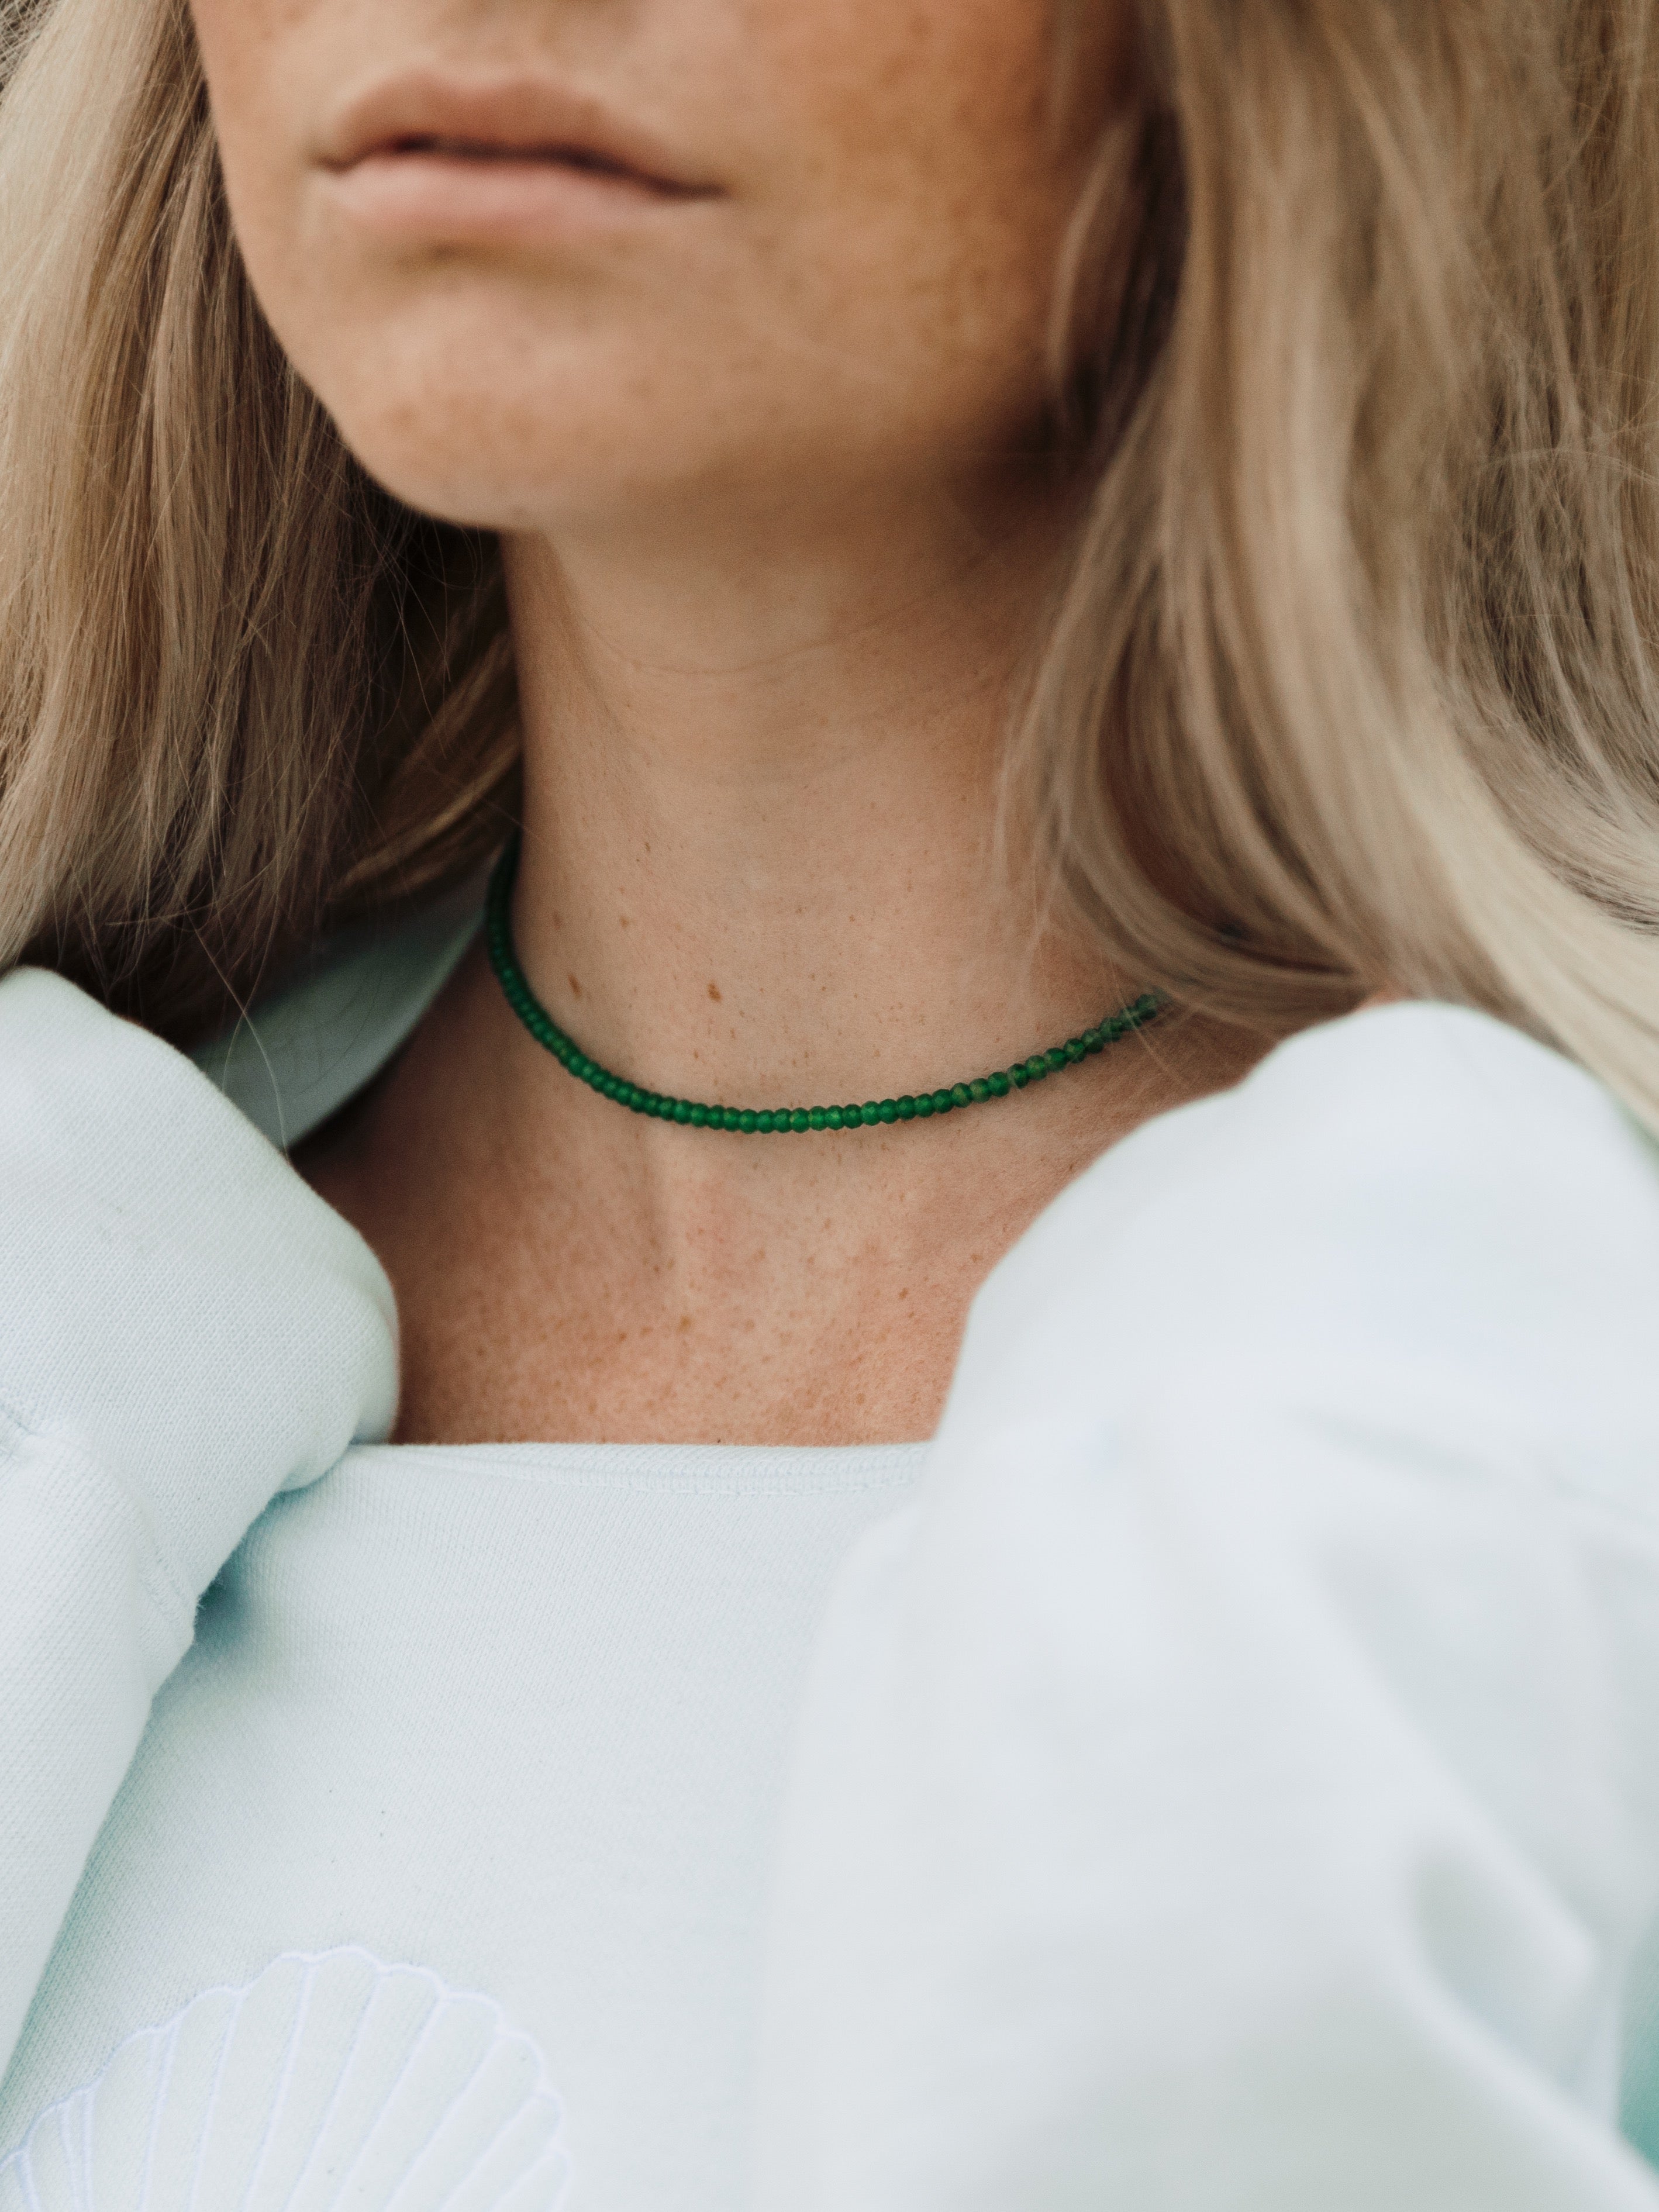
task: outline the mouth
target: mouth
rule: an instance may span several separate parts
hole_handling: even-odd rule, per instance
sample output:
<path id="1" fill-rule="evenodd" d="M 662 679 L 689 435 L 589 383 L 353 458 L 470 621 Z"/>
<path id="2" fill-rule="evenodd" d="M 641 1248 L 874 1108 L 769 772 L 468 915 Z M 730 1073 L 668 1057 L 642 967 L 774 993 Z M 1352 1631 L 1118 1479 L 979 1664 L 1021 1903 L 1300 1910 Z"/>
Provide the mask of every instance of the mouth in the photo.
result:
<path id="1" fill-rule="evenodd" d="M 489 242 L 606 226 L 649 211 L 720 198 L 720 187 L 696 171 L 679 154 L 586 94 L 539 75 L 471 79 L 424 70 L 371 85 L 343 101 L 324 133 L 316 161 L 347 213 L 375 231 L 442 243 Z"/>

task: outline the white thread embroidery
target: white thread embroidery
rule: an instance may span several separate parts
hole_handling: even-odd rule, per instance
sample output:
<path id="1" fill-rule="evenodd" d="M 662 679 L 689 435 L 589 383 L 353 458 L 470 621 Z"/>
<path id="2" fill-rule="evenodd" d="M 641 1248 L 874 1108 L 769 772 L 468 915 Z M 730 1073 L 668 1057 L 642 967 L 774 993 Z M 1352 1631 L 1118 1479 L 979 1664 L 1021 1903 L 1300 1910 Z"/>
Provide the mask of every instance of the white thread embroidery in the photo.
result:
<path id="1" fill-rule="evenodd" d="M 93 2079 L 41 2114 L 20 2147 L 0 2163 L 0 2212 L 311 2212 L 349 2203 L 356 2212 L 556 2212 L 569 2182 L 569 2162 L 561 2139 L 562 2112 L 535 2043 L 509 2026 L 492 1999 L 451 1990 L 428 1968 L 385 1963 L 357 1945 L 317 1954 L 283 1954 L 246 1985 L 205 1990 L 170 2021 L 126 2039 Z"/>

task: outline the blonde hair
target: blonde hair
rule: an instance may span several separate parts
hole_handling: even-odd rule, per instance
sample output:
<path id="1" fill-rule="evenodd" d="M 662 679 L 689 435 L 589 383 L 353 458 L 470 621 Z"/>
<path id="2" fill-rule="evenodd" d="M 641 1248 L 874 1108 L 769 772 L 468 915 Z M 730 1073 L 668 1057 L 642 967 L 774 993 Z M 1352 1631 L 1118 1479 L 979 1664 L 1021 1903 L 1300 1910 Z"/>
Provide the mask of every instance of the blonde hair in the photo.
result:
<path id="1" fill-rule="evenodd" d="M 1011 764 L 1053 876 L 1105 951 L 1138 979 L 1222 1018 L 1279 1030 L 1345 1008 L 1376 983 L 1487 1008 L 1562 1047 L 1659 1129 L 1659 98 L 1654 80 L 1656 0 L 1142 0 L 1145 96 L 1107 132 L 1063 271 L 1056 378 L 1089 499 Z M 173 1034 L 204 1026 L 340 918 L 423 897 L 498 843 L 514 803 L 516 705 L 499 576 L 489 541 L 417 520 L 370 484 L 280 356 L 252 300 L 225 216 L 205 100 L 182 0 L 0 0 L 0 962 L 45 957 Z"/>

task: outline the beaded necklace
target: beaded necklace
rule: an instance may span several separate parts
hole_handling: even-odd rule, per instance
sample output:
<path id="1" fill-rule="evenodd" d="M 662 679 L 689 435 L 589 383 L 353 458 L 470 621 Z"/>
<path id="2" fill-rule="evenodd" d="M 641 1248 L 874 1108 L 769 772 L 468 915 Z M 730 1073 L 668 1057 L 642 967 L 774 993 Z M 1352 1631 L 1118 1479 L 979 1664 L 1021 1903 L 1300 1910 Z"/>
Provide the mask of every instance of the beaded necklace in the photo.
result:
<path id="1" fill-rule="evenodd" d="M 659 1094 L 611 1073 L 586 1054 L 554 1020 L 533 994 L 517 958 L 511 930 L 511 896 L 518 866 L 520 841 L 516 836 L 502 854 L 492 874 L 487 902 L 486 932 L 490 963 L 509 1005 L 532 1037 L 587 1087 L 642 1115 L 689 1126 L 746 1133 L 778 1133 L 843 1130 L 927 1119 L 1011 1094 L 1097 1053 L 1158 1018 L 1164 1004 L 1155 994 L 1146 994 L 1064 1043 L 1006 1069 L 934 1091 L 841 1106 L 753 1109 L 708 1104 Z"/>

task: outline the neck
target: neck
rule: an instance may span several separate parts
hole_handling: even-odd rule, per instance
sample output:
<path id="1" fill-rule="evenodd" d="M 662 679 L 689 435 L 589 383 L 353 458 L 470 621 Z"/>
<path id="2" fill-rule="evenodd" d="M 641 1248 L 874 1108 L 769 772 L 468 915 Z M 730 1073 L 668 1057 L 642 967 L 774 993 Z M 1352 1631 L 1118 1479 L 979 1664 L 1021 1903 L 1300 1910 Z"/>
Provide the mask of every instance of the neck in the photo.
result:
<path id="1" fill-rule="evenodd" d="M 839 1103 L 953 1083 L 1026 1054 L 1097 1019 L 1119 983 L 1085 952 L 1037 931 L 1033 904 L 995 865 L 1003 743 L 1039 609 L 1042 564 L 951 535 L 923 544 L 862 537 L 841 558 L 794 558 L 757 532 L 741 562 L 608 560 L 523 536 L 507 549 L 526 733 L 525 837 L 515 909 L 520 954 L 537 994 L 586 1051 L 629 1079 L 680 1096 L 758 1105 Z"/>
<path id="2" fill-rule="evenodd" d="M 854 561 L 795 561 L 754 532 L 747 563 L 607 562 L 526 535 L 507 549 L 525 720 L 525 832 L 513 917 L 530 985 L 587 1054 L 641 1086 L 702 1102 L 766 1109 L 859 1103 L 968 1081 L 1080 1031 L 1139 986 L 1051 934 L 994 863 L 1003 737 L 1040 612 L 1041 560 L 903 541 L 896 530 L 868 537 Z M 476 950 L 378 1091 L 311 1170 L 387 1261 L 404 1324 L 406 1440 L 553 1437 L 842 1443 L 927 1436 L 937 1419 L 971 1297 L 998 1255 L 1089 1162 L 1146 1115 L 1240 1073 L 1255 1050 L 1172 1019 L 1011 1100 L 925 1124 L 775 1139 L 663 1126 L 593 1095 L 529 1040 Z"/>

